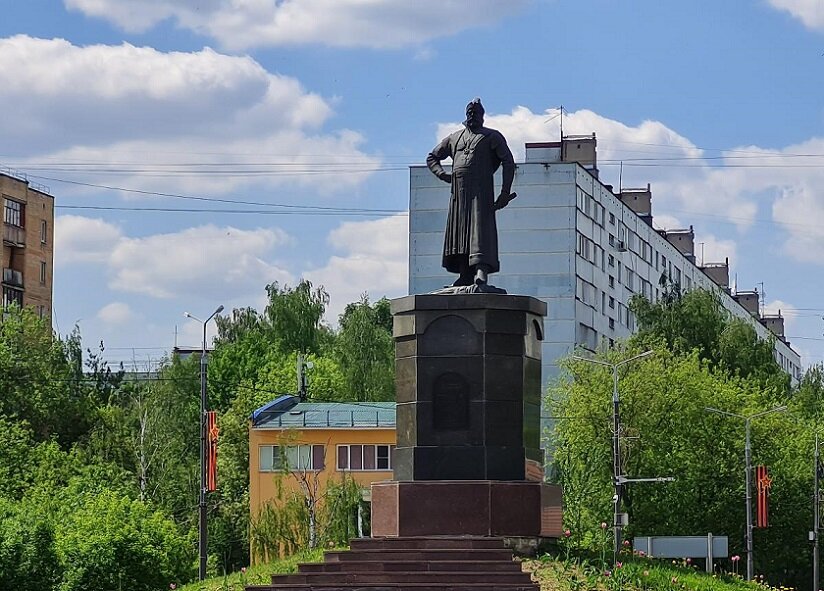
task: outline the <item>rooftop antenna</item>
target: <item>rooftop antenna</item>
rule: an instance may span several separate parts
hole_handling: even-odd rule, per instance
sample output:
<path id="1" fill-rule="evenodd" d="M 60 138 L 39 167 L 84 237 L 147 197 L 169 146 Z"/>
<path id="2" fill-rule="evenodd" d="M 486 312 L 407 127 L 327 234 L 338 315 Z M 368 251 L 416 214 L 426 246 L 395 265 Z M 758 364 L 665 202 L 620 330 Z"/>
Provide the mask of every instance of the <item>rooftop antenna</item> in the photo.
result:
<path id="1" fill-rule="evenodd" d="M 623 161 L 620 161 L 619 170 L 619 194 L 622 193 L 622 183 L 623 165 Z"/>
<path id="2" fill-rule="evenodd" d="M 176 324 L 174 326 L 174 348 L 176 349 L 178 345 L 178 328 Z"/>
<path id="3" fill-rule="evenodd" d="M 764 318 L 765 310 L 765 305 L 766 293 L 764 287 L 764 282 L 763 281 L 756 284 L 761 286 L 761 290 L 759 299 L 760 307 L 760 316 Z"/>
<path id="4" fill-rule="evenodd" d="M 561 104 L 559 108 L 560 112 L 560 140 L 563 142 L 564 135 L 563 130 L 563 118 L 564 108 Z"/>

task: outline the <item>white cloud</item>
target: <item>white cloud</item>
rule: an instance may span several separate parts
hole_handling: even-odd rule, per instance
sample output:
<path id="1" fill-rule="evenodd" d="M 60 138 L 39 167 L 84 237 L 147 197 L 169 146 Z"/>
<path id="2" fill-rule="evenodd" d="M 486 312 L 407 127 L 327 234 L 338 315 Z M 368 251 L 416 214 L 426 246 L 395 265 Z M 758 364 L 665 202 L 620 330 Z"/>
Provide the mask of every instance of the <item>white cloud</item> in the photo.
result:
<path id="1" fill-rule="evenodd" d="M 737 242 L 731 239 L 721 239 L 710 233 L 697 233 L 695 240 L 695 251 L 696 259 L 700 264 L 711 263 L 722 263 L 728 258 L 731 267 L 738 263 L 737 252 Z"/>
<path id="2" fill-rule="evenodd" d="M 15 155 L 14 166 L 45 175 L 67 178 L 165 191 L 180 190 L 223 193 L 245 186 L 277 186 L 288 182 L 319 187 L 329 190 L 345 190 L 361 183 L 368 173 L 351 173 L 352 168 L 372 170 L 380 161 L 362 152 L 363 137 L 350 130 L 325 131 L 323 127 L 333 114 L 331 103 L 318 95 L 307 91 L 296 79 L 268 72 L 250 56 L 226 56 L 207 48 L 194 52 L 162 52 L 149 47 L 92 45 L 81 47 L 61 39 L 45 40 L 20 35 L 0 40 L 0 111 L 16 114 L 0 119 L 0 153 Z M 317 167 L 322 162 L 328 174 L 305 174 L 306 165 Z"/>
<path id="3" fill-rule="evenodd" d="M 418 0 L 414 2 L 400 2 L 394 0 L 74 0 L 63 0 L 66 7 L 109 21 L 130 32 L 143 32 L 170 18 L 179 26 L 213 38 L 227 48 L 242 49 L 259 46 L 320 44 L 338 47 L 396 48 L 417 45 L 431 39 L 454 34 L 466 29 L 493 24 L 527 4 L 529 0 L 509 0 L 504 11 L 498 0 Z"/>
<path id="4" fill-rule="evenodd" d="M 815 188 L 808 183 L 801 183 L 794 186 L 787 186 L 782 190 L 778 199 L 774 202 L 772 210 L 773 218 L 785 228 L 789 236 L 784 245 L 784 252 L 796 260 L 817 264 L 824 265 L 824 254 L 821 250 L 821 246 L 824 241 L 824 204 L 821 200 L 819 190 L 820 184 Z M 824 171 L 818 175 L 824 183 Z"/>
<path id="5" fill-rule="evenodd" d="M 109 325 L 120 325 L 125 324 L 134 319 L 134 313 L 128 304 L 121 302 L 112 302 L 100 309 L 97 313 L 96 318 Z"/>
<path id="6" fill-rule="evenodd" d="M 62 266 L 73 263 L 81 263 L 86 262 L 101 263 L 107 261 L 116 244 L 122 239 L 121 229 L 114 225 L 99 219 L 70 215 L 56 217 L 55 224 L 55 266 Z"/>
<path id="7" fill-rule="evenodd" d="M 344 223 L 329 234 L 328 241 L 340 254 L 332 256 L 324 267 L 303 274 L 316 285 L 323 285 L 330 295 L 330 304 L 327 311 L 328 321 L 335 323 L 347 304 L 358 300 L 362 293 L 367 292 L 372 300 L 385 296 L 396 297 L 405 294 L 407 290 L 408 246 L 408 216 L 397 215 L 376 220 Z"/>
<path id="8" fill-rule="evenodd" d="M 56 250 L 59 264 L 97 263 L 108 272 L 110 288 L 122 292 L 146 295 L 155 298 L 168 299 L 173 297 L 196 299 L 207 293 L 210 300 L 223 302 L 228 309 L 231 305 L 249 305 L 249 300 L 260 303 L 263 285 L 275 281 L 285 283 L 293 280 L 292 275 L 273 260 L 274 248 L 292 243 L 291 237 L 278 228 L 243 230 L 229 226 L 219 227 L 211 224 L 182 230 L 177 232 L 136 237 L 126 236 L 119 228 L 102 220 L 77 216 L 62 216 L 56 219 Z M 122 307 L 100 312 L 112 319 Z"/>
<path id="9" fill-rule="evenodd" d="M 808 28 L 813 29 L 824 30 L 824 4 L 819 0 L 767 0 L 774 8 L 786 11 L 795 18 L 799 20 Z"/>
<path id="10" fill-rule="evenodd" d="M 235 228 L 207 225 L 168 234 L 158 234 L 141 238 L 124 238 L 113 251 L 109 262 L 114 274 L 109 286 L 121 291 L 145 294 L 157 298 L 170 298 L 208 290 L 213 297 L 225 299 L 244 292 L 259 291 L 262 285 L 274 281 L 285 281 L 291 278 L 288 272 L 266 261 L 263 257 L 270 255 L 273 247 L 286 241 L 287 237 L 282 231 L 269 229 L 241 230 Z"/>

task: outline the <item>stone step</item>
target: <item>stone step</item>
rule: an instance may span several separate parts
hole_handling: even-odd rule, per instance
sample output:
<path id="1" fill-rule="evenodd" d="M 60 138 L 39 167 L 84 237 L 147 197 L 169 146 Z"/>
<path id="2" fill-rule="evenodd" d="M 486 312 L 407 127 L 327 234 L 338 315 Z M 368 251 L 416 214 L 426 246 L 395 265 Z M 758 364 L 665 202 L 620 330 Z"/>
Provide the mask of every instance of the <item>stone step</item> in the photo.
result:
<path id="1" fill-rule="evenodd" d="M 350 541 L 351 550 L 370 549 L 488 549 L 502 549 L 506 548 L 502 538 L 469 536 L 463 537 L 413 537 L 357 538 Z"/>
<path id="2" fill-rule="evenodd" d="M 527 585 L 531 583 L 531 578 L 528 573 L 520 572 L 487 572 L 483 573 L 469 572 L 438 572 L 416 571 L 401 571 L 397 572 L 335 572 L 303 573 L 284 575 L 274 575 L 272 579 L 272 586 L 289 585 L 307 585 L 311 587 L 360 584 L 392 584 L 401 581 L 405 583 L 435 583 L 468 584 L 488 583 L 518 585 Z"/>
<path id="3" fill-rule="evenodd" d="M 425 562 L 436 561 L 495 561 L 512 560 L 512 552 L 507 549 L 494 549 L 480 548 L 476 549 L 387 549 L 340 551 L 331 551 L 325 552 L 325 562 L 372 561 L 421 561 Z"/>
<path id="4" fill-rule="evenodd" d="M 455 571 L 474 572 L 521 572 L 520 564 L 510 559 L 497 561 L 461 560 L 450 560 L 425 562 L 407 561 L 352 561 L 300 564 L 298 568 L 300 573 L 319 572 L 387 572 L 412 571 L 451 572 Z"/>

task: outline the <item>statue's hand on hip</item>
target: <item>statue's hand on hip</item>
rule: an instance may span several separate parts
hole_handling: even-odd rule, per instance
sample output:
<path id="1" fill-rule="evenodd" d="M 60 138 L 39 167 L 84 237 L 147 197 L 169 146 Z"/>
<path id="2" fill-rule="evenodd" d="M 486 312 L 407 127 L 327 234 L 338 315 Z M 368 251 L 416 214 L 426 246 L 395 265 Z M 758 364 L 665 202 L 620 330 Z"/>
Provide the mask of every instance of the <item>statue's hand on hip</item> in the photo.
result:
<path id="1" fill-rule="evenodd" d="M 511 201 L 517 197 L 517 193 L 506 193 L 502 192 L 494 203 L 493 208 L 496 211 L 502 209 L 508 205 Z"/>
<path id="2" fill-rule="evenodd" d="M 452 179 L 451 174 L 444 171 L 437 174 L 438 178 L 443 181 L 450 184 Z"/>

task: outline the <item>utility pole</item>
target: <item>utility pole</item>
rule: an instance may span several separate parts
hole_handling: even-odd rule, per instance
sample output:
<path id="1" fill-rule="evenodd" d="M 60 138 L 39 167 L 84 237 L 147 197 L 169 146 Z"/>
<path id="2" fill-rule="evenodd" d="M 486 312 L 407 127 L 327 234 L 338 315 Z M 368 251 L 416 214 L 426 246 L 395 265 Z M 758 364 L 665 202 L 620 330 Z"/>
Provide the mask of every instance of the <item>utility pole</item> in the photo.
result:
<path id="1" fill-rule="evenodd" d="M 308 393 L 308 382 L 306 370 L 313 368 L 313 362 L 306 362 L 303 353 L 298 353 L 296 366 L 297 372 L 297 391 L 298 395 L 302 401 L 307 399 Z"/>
<path id="2" fill-rule="evenodd" d="M 754 574 L 752 507 L 752 495 L 751 486 L 752 474 L 751 457 L 750 418 L 745 418 L 745 459 L 746 481 L 746 542 L 747 564 L 747 581 L 752 581 Z"/>
<path id="3" fill-rule="evenodd" d="M 746 542 L 747 564 L 747 572 L 746 581 L 752 581 L 754 574 L 754 561 L 753 540 L 751 474 L 752 474 L 751 457 L 751 447 L 750 426 L 753 419 L 776 412 L 782 412 L 786 410 L 788 406 L 781 406 L 750 415 L 742 415 L 721 410 L 715 408 L 705 407 L 706 411 L 745 420 L 745 464 L 746 486 Z"/>
<path id="4" fill-rule="evenodd" d="M 628 481 L 622 473 L 621 462 L 620 433 L 620 402 L 618 386 L 618 370 L 621 366 L 651 355 L 655 352 L 651 350 L 614 364 L 585 357 L 573 356 L 574 359 L 604 366 L 612 369 L 613 379 L 613 390 L 612 394 L 613 410 L 613 448 L 612 452 L 613 458 L 613 476 L 614 492 L 613 501 L 614 505 L 613 518 L 614 535 L 613 552 L 613 564 L 617 563 L 621 548 L 623 523 L 621 509 L 623 486 Z"/>
<path id="5" fill-rule="evenodd" d="M 206 577 L 207 561 L 207 506 L 206 502 L 207 482 L 206 457 L 207 425 L 207 371 L 206 336 L 207 324 L 218 314 L 223 311 L 224 306 L 220 305 L 206 320 L 202 321 L 188 312 L 183 313 L 187 317 L 202 323 L 202 342 L 200 362 L 200 478 L 198 538 L 199 556 L 199 580 L 203 581 Z"/>
<path id="6" fill-rule="evenodd" d="M 814 492 L 813 499 L 814 517 L 812 537 L 813 543 L 813 591 L 819 591 L 819 538 L 820 516 L 819 508 L 820 502 L 820 482 L 819 478 L 820 468 L 820 463 L 818 434 L 816 432 L 815 437 L 814 466 Z"/>

